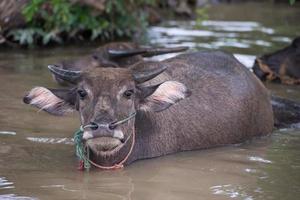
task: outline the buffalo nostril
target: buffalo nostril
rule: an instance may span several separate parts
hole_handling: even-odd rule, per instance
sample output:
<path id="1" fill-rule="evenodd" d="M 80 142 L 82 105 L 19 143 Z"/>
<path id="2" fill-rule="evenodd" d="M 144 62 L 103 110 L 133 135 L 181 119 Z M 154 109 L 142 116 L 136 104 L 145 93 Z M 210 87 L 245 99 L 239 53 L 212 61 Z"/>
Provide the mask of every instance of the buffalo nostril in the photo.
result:
<path id="1" fill-rule="evenodd" d="M 93 130 L 97 130 L 98 128 L 98 124 L 94 122 L 91 122 L 90 124 L 91 126 L 89 127 Z"/>
<path id="2" fill-rule="evenodd" d="M 23 99 L 23 102 L 26 104 L 30 104 L 31 99 L 27 96 L 26 95 Z"/>
<path id="3" fill-rule="evenodd" d="M 111 130 L 113 130 L 118 126 L 113 123 L 111 123 L 112 124 L 109 124 L 108 128 Z"/>

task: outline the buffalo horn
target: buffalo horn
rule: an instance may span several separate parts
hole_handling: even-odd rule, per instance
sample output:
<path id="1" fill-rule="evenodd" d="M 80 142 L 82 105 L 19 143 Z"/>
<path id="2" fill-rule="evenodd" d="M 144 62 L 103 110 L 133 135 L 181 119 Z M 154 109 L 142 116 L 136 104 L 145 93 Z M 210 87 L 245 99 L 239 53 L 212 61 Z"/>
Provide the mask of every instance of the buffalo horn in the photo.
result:
<path id="1" fill-rule="evenodd" d="M 176 53 L 188 50 L 188 47 L 182 46 L 184 47 L 179 47 L 163 48 L 151 48 L 147 49 L 147 50 L 143 55 L 143 57 L 149 57 L 153 56 L 166 54 L 171 53 Z"/>
<path id="2" fill-rule="evenodd" d="M 132 50 L 108 50 L 109 57 L 112 58 L 118 58 L 127 57 L 143 54 L 147 52 L 145 49 L 134 49 Z"/>
<path id="3" fill-rule="evenodd" d="M 156 66 L 149 69 L 145 69 L 141 71 L 135 71 L 133 72 L 133 76 L 134 80 L 138 83 L 142 83 L 154 78 L 163 72 L 167 69 L 167 66 L 159 64 L 159 65 Z"/>
<path id="4" fill-rule="evenodd" d="M 81 71 L 74 71 L 62 69 L 54 65 L 49 65 L 48 68 L 54 75 L 61 79 L 74 84 L 80 79 L 81 75 Z"/>
<path id="5" fill-rule="evenodd" d="M 179 47 L 163 48 L 155 48 L 147 47 L 139 49 L 118 50 L 108 50 L 109 57 L 112 58 L 131 57 L 129 56 L 141 55 L 144 57 L 148 57 L 165 54 L 171 53 L 175 53 L 185 51 L 189 48 L 184 46 L 183 47 Z"/>

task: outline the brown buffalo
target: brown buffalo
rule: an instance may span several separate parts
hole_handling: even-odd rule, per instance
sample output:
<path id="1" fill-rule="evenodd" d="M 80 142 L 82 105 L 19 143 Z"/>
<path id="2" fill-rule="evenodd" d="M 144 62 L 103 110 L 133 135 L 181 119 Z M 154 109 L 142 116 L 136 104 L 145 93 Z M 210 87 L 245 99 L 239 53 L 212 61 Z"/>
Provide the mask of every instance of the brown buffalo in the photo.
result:
<path id="1" fill-rule="evenodd" d="M 263 81 L 267 80 L 275 82 L 280 82 L 286 84 L 300 84 L 300 37 L 296 37 L 290 45 L 284 48 L 273 53 L 267 54 L 260 57 L 256 59 L 253 68 L 253 72 Z"/>
<path id="2" fill-rule="evenodd" d="M 99 66 L 104 67 L 127 67 L 133 64 L 143 60 L 144 57 L 148 57 L 170 53 L 182 52 L 188 49 L 187 47 L 160 48 L 141 46 L 135 43 L 127 42 L 116 42 L 112 43 L 108 43 L 96 49 L 89 55 L 84 56 L 77 59 L 65 60 L 55 65 L 61 68 L 67 70 L 85 70 L 89 68 L 94 68 Z M 61 79 L 54 74 L 53 75 L 54 80 L 60 84 L 64 85 L 67 83 Z"/>
<path id="3" fill-rule="evenodd" d="M 273 129 L 273 113 L 268 92 L 262 83 L 246 68 L 231 55 L 221 52 L 197 52 L 188 54 L 183 54 L 161 62 L 140 62 L 128 68 L 101 67 L 80 71 L 66 71 L 52 65 L 48 68 L 60 78 L 77 85 L 69 89 L 48 89 L 44 87 L 34 87 L 24 98 L 24 102 L 55 115 L 62 115 L 74 110 L 78 110 L 84 130 L 83 138 L 90 151 L 91 158 L 94 162 L 106 166 L 110 166 L 120 162 L 128 153 L 134 138 L 136 142 L 133 150 L 125 164 L 129 164 L 135 160 L 160 156 L 181 151 L 201 149 L 243 142 L 255 136 L 269 135 Z"/>

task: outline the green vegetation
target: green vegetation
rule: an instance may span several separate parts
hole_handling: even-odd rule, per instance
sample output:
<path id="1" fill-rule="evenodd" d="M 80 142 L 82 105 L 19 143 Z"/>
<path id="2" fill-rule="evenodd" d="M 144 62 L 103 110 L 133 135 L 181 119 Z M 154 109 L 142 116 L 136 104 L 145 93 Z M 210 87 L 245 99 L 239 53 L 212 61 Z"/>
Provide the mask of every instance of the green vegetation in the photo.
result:
<path id="1" fill-rule="evenodd" d="M 131 37 L 135 33 L 144 29 L 148 25 L 147 18 L 147 13 L 143 11 L 146 6 L 152 6 L 155 4 L 155 0 L 123 0 L 103 1 L 103 9 L 99 9 L 99 1 L 96 8 L 92 5 L 85 4 L 84 1 L 52 0 L 32 0 L 23 8 L 22 12 L 27 22 L 26 28 L 11 30 L 8 35 L 12 38 L 13 41 L 21 44 L 30 46 L 40 44 L 45 45 L 51 43 L 61 43 L 72 40 L 96 40 L 94 39 L 110 40 L 121 37 Z"/>
<path id="2" fill-rule="evenodd" d="M 289 2 L 292 6 L 294 4 L 296 0 L 289 0 Z"/>
<path id="3" fill-rule="evenodd" d="M 203 7 L 197 8 L 196 11 L 196 23 L 195 28 L 197 29 L 201 29 L 202 27 L 202 23 L 204 20 L 208 20 L 209 16 L 208 15 L 208 10 L 209 6 L 205 6 Z"/>

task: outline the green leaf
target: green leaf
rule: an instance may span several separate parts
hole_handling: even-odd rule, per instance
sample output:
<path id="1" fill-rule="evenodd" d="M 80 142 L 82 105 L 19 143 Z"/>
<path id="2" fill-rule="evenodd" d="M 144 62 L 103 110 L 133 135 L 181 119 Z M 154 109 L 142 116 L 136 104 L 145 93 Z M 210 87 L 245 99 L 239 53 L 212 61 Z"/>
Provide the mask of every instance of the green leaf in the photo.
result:
<path id="1" fill-rule="evenodd" d="M 70 39 L 71 38 L 81 38 L 93 40 L 97 38 L 108 39 L 112 39 L 117 36 L 117 37 L 132 36 L 134 32 L 140 29 L 145 29 L 148 25 L 147 20 L 148 16 L 142 13 L 140 8 L 144 8 L 146 5 L 150 5 L 154 6 L 157 0 L 123 0 L 105 1 L 105 11 L 101 12 L 98 11 L 89 6 L 83 5 L 80 1 L 58 0 L 30 0 L 23 9 L 22 12 L 27 22 L 27 27 L 23 30 L 16 31 L 10 33 L 15 41 L 17 41 L 21 44 L 34 44 L 41 41 L 45 45 L 51 42 L 63 42 L 62 38 Z"/>

